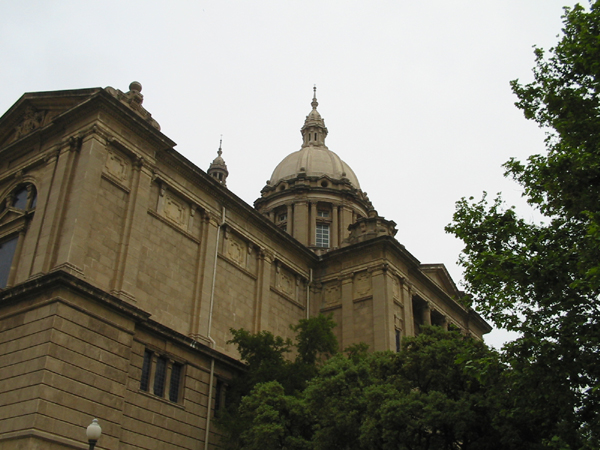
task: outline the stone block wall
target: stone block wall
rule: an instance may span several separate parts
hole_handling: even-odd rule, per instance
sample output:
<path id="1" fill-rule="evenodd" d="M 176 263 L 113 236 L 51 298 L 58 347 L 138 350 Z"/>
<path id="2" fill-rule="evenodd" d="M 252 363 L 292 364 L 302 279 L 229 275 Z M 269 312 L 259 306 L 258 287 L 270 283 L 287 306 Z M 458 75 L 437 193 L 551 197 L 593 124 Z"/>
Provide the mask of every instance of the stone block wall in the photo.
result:
<path id="1" fill-rule="evenodd" d="M 229 380 L 234 371 L 243 369 L 240 364 L 149 319 L 148 315 L 74 277 L 62 272 L 56 272 L 20 286 L 0 298 L 0 449 L 39 448 L 86 448 L 85 429 L 93 418 L 98 418 L 103 430 L 100 446 L 104 448 L 135 449 L 196 449 L 204 445 L 208 415 L 213 418 L 216 380 Z M 151 384 L 145 391 L 141 386 L 144 356 L 147 349 L 167 362 L 166 391 L 158 396 Z M 171 373 L 175 364 L 181 368 L 180 382 L 174 399 L 170 394 Z M 209 434 L 211 448 L 218 447 L 219 436 L 213 421 Z M 209 390 L 212 358 L 214 362 L 213 387 Z M 211 411 L 207 410 L 209 394 L 212 399 Z M 157 366 L 152 366 L 150 373 L 153 378 Z"/>

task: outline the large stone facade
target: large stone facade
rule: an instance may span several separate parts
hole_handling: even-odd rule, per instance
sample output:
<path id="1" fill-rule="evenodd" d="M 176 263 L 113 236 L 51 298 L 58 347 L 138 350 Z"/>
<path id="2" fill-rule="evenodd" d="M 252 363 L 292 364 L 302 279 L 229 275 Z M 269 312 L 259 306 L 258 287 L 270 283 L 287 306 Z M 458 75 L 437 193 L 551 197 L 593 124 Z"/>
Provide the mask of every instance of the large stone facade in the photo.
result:
<path id="1" fill-rule="evenodd" d="M 395 350 L 401 337 L 416 334 L 423 323 L 455 328 L 480 338 L 491 329 L 479 316 L 456 301 L 461 296 L 442 265 L 423 265 L 394 238 L 394 223 L 378 216 L 351 169 L 323 145 L 327 130 L 314 105 L 304 125 L 301 156 L 311 154 L 306 165 L 295 167 L 297 160 L 283 160 L 253 208 L 227 189 L 225 181 L 229 173 L 220 152 L 206 173 L 180 155 L 142 104 L 141 84 L 132 83 L 128 92 L 107 88 L 25 94 L 0 119 L 0 448 L 85 448 L 84 428 L 97 416 L 104 430 L 98 448 L 193 449 L 219 446 L 212 418 L 219 406 L 224 386 L 234 371 L 243 370 L 234 347 L 227 343 L 230 329 L 265 330 L 291 338 L 290 324 L 322 312 L 332 314 L 337 324 L 336 332 L 342 348 L 362 340 L 375 350 Z M 324 154 L 329 162 L 322 171 Z"/>

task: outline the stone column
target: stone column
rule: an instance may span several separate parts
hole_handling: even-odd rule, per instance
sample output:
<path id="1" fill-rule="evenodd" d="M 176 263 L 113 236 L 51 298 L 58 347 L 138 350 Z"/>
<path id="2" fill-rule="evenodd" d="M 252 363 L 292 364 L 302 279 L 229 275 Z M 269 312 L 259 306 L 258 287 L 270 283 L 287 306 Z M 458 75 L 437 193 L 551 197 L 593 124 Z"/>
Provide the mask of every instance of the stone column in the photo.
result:
<path id="1" fill-rule="evenodd" d="M 430 302 L 426 301 L 423 308 L 423 315 L 422 319 L 424 325 L 429 326 L 431 325 L 431 307 Z"/>
<path id="2" fill-rule="evenodd" d="M 340 241 L 347 237 L 348 231 L 348 226 L 354 222 L 353 217 L 353 213 L 350 208 L 346 206 L 342 206 L 341 213 L 341 224 L 340 229 L 341 233 L 339 237 Z"/>
<path id="3" fill-rule="evenodd" d="M 294 204 L 293 236 L 304 245 L 308 245 L 308 215 L 309 217 L 308 208 L 308 201 L 300 201 Z"/>
<path id="4" fill-rule="evenodd" d="M 310 214 L 309 237 L 309 246 L 316 247 L 316 231 L 317 209 L 317 202 L 312 202 L 310 206 Z"/>
<path id="5" fill-rule="evenodd" d="M 287 232 L 291 235 L 293 236 L 293 211 L 293 207 L 292 203 L 288 203 L 287 206 Z"/>
<path id="6" fill-rule="evenodd" d="M 331 248 L 335 248 L 340 247 L 341 243 L 341 239 L 339 239 L 339 219 L 338 217 L 339 213 L 339 209 L 337 204 L 332 204 L 332 212 L 331 235 Z"/>
<path id="7" fill-rule="evenodd" d="M 443 330 L 448 331 L 449 327 L 448 328 L 449 323 L 447 318 L 444 314 L 442 317 L 442 321 L 440 325 Z"/>

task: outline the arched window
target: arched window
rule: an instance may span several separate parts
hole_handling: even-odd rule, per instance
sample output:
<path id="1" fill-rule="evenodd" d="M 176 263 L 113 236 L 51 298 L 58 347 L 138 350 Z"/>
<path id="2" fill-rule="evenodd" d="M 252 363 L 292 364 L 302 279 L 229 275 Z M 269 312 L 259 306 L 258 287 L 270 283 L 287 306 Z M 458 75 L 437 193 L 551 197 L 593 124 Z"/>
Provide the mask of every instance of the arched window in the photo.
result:
<path id="1" fill-rule="evenodd" d="M 37 200 L 37 192 L 33 183 L 22 183 L 14 188 L 0 203 L 0 290 L 11 284 L 11 274 L 15 267 L 14 260 L 19 257 L 19 238 L 23 236 L 27 228 L 27 224 L 33 216 Z"/>

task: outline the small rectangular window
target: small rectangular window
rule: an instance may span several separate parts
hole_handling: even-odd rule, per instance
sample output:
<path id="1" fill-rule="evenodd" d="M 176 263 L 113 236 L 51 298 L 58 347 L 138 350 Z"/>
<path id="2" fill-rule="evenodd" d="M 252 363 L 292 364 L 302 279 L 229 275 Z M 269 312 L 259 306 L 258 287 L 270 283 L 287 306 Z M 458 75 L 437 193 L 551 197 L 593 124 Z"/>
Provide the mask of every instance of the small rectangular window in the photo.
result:
<path id="1" fill-rule="evenodd" d="M 154 385 L 154 394 L 161 397 L 164 395 L 165 382 L 166 374 L 166 368 L 167 362 L 166 358 L 161 357 L 157 359 L 156 367 Z"/>
<path id="2" fill-rule="evenodd" d="M 329 233 L 330 229 L 328 224 L 316 224 L 316 246 L 325 248 L 329 247 Z"/>
<path id="3" fill-rule="evenodd" d="M 400 352 L 401 347 L 400 342 L 401 344 L 401 332 L 399 329 L 395 329 L 395 336 L 396 352 Z"/>
<path id="4" fill-rule="evenodd" d="M 317 213 L 318 217 L 329 218 L 330 216 L 329 211 L 323 210 L 318 210 Z"/>
<path id="5" fill-rule="evenodd" d="M 214 404 L 214 410 L 215 416 L 218 416 L 221 410 L 224 410 L 226 407 L 226 388 L 225 384 L 222 380 L 218 379 L 216 381 L 215 397 Z"/>
<path id="6" fill-rule="evenodd" d="M 182 368 L 182 364 L 174 363 L 172 367 L 170 382 L 169 391 L 169 400 L 173 402 L 178 402 L 179 398 L 180 384 L 181 380 Z"/>
<path id="7" fill-rule="evenodd" d="M 152 357 L 153 353 L 149 350 L 145 350 L 140 383 L 140 389 L 144 391 L 148 391 L 151 371 L 151 367 Z"/>
<path id="8" fill-rule="evenodd" d="M 279 222 L 283 222 L 287 220 L 287 213 L 283 213 L 278 215 L 278 220 Z"/>

